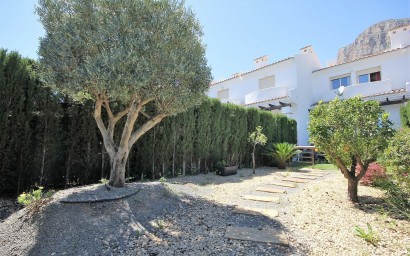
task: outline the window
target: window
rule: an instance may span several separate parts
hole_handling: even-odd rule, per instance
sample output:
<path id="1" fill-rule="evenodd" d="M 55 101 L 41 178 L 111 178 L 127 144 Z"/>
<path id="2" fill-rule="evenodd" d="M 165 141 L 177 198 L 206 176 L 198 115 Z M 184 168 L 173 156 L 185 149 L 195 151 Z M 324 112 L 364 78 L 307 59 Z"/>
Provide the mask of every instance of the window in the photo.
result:
<path id="1" fill-rule="evenodd" d="M 261 79 L 259 79 L 259 90 L 265 89 L 268 88 L 275 87 L 275 76 L 273 76 L 275 75 L 271 76 Z"/>
<path id="2" fill-rule="evenodd" d="M 381 71 L 380 67 L 375 67 L 377 68 L 373 68 L 356 72 L 357 80 L 358 83 L 365 83 L 372 82 L 381 81 Z"/>
<path id="3" fill-rule="evenodd" d="M 225 89 L 225 90 L 218 91 L 218 98 L 221 100 L 225 99 L 229 99 L 229 89 Z"/>
<path id="4" fill-rule="evenodd" d="M 350 76 L 342 76 L 344 77 L 334 78 L 336 79 L 331 79 L 331 83 L 332 89 L 337 89 L 341 86 L 349 86 L 350 84 Z"/>
<path id="5" fill-rule="evenodd" d="M 362 83 L 373 82 L 380 81 L 381 79 L 381 75 L 380 71 L 379 71 L 371 73 L 360 75 L 358 77 L 358 83 Z"/>

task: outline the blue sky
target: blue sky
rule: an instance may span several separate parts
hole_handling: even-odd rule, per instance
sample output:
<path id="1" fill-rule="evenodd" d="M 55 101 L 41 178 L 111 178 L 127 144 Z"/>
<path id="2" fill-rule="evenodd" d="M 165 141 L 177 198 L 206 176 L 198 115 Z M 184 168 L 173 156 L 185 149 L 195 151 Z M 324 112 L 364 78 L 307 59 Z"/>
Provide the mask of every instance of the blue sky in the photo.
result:
<path id="1" fill-rule="evenodd" d="M 288 0 L 284 1 L 274 0 L 187 0 L 186 4 L 192 8 L 196 14 L 203 27 L 204 35 L 203 41 L 207 46 L 207 57 L 215 80 L 219 80 L 237 72 L 241 72 L 253 69 L 253 59 L 265 55 L 269 55 L 269 61 L 273 62 L 294 55 L 303 47 L 307 45 L 313 46 L 323 65 L 328 61 L 336 58 L 338 49 L 353 42 L 357 35 L 373 24 L 388 19 L 410 17 L 410 0 L 326 0 Z M 38 38 L 42 36 L 44 32 L 33 9 L 38 0 L 0 0 L 0 47 L 18 51 L 23 56 L 37 59 Z"/>

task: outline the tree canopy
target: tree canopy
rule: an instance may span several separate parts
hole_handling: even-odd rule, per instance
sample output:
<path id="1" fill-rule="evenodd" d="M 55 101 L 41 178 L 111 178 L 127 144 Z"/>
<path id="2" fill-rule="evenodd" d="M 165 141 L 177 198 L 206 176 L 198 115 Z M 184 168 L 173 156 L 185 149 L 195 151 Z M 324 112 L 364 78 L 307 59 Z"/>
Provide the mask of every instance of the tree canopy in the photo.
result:
<path id="1" fill-rule="evenodd" d="M 129 103 L 133 96 L 146 100 L 152 99 L 161 112 L 170 113 L 181 112 L 202 99 L 211 79 L 210 69 L 205 58 L 205 49 L 201 41 L 202 32 L 201 27 L 191 10 L 184 8 L 184 1 L 142 1 L 126 0 L 122 1 L 100 0 L 70 0 L 66 1 L 48 0 L 40 0 L 37 10 L 46 32 L 46 36 L 40 40 L 39 52 L 41 63 L 45 69 L 44 78 L 48 83 L 61 91 L 79 99 L 107 93 L 111 99 L 123 103 Z"/>
<path id="2" fill-rule="evenodd" d="M 167 116 L 181 112 L 192 106 L 199 104 L 205 97 L 211 78 L 211 73 L 205 57 L 205 48 L 201 42 L 202 29 L 191 10 L 184 7 L 184 1 L 172 0 L 123 0 L 119 1 L 103 0 L 40 0 L 37 10 L 46 32 L 46 36 L 40 40 L 39 52 L 43 79 L 47 84 L 77 100 L 91 99 L 95 101 L 94 117 L 102 134 L 105 147 L 111 160 L 110 185 L 124 186 L 124 166 L 132 146 L 141 136 Z M 120 138 L 114 138 L 115 126 L 125 116 L 126 120 Z M 134 128 L 136 121 L 141 115 L 147 120 Z M 108 122 L 103 120 L 102 109 L 106 111 Z M 149 106 L 150 111 L 145 110 Z"/>
<path id="3" fill-rule="evenodd" d="M 357 201 L 357 183 L 365 174 L 370 163 L 376 161 L 378 155 L 386 148 L 388 139 L 392 135 L 391 123 L 388 118 L 388 114 L 383 111 L 378 102 L 374 101 L 363 101 L 360 97 L 356 97 L 345 100 L 336 99 L 327 103 L 320 102 L 310 113 L 310 119 L 309 128 L 310 140 L 318 149 L 326 154 L 327 159 L 339 167 L 343 174 L 352 184 L 352 188 L 349 187 L 349 193 L 351 201 Z M 356 165 L 360 167 L 360 172 L 356 174 Z"/>

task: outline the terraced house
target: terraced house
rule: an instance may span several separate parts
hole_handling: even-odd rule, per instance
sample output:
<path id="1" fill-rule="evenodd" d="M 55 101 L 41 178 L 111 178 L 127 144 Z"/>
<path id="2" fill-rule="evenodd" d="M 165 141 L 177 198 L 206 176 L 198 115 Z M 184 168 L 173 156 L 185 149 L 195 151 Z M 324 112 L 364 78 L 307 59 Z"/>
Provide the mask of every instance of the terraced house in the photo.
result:
<path id="1" fill-rule="evenodd" d="M 309 121 L 308 111 L 316 106 L 319 101 L 329 101 L 337 97 L 344 99 L 360 95 L 364 100 L 377 100 L 388 113 L 396 128 L 400 127 L 400 107 L 407 103 L 410 98 L 410 19 L 400 19 L 381 22 L 370 27 L 360 34 L 352 44 L 340 49 L 337 60 L 325 67 L 322 66 L 312 46 L 305 47 L 292 57 L 270 63 L 267 55 L 254 60 L 255 68 L 247 72 L 237 73 L 226 79 L 212 83 L 208 93 L 210 97 L 219 98 L 223 102 L 228 102 L 249 107 L 256 107 L 277 113 L 282 113 L 296 120 L 298 125 L 297 130 L 298 145 L 308 145 L 308 136 L 307 125 Z"/>

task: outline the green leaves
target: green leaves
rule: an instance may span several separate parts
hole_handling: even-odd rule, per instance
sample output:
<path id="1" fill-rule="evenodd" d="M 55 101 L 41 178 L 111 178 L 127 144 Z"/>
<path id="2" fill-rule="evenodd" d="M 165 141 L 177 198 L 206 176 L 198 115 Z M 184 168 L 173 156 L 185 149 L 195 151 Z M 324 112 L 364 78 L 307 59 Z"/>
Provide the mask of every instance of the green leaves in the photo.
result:
<path id="1" fill-rule="evenodd" d="M 153 98 L 157 108 L 166 113 L 172 114 L 180 112 L 202 101 L 211 79 L 211 73 L 205 58 L 205 49 L 201 41 L 202 32 L 201 27 L 190 9 L 185 8 L 183 1 L 150 0 L 146 1 L 126 0 L 122 1 L 100 0 L 70 0 L 66 1 L 48 0 L 40 0 L 37 11 L 46 31 L 46 36 L 40 40 L 39 54 L 41 58 L 43 79 L 51 86 L 80 100 L 90 94 L 107 93 L 112 100 L 128 103 L 131 95 L 137 95 L 143 100 Z"/>
<path id="2" fill-rule="evenodd" d="M 376 160 L 377 156 L 386 146 L 387 140 L 392 134 L 391 123 L 388 119 L 388 115 L 384 112 L 376 101 L 363 101 L 358 97 L 341 101 L 337 98 L 329 103 L 320 102 L 318 106 L 310 112 L 309 134 L 311 142 L 315 144 L 319 149 L 319 151 L 325 152 L 331 162 L 336 163 L 335 158 L 339 159 L 346 167 L 352 165 L 352 157 L 359 156 L 363 164 L 367 165 Z"/>
<path id="3" fill-rule="evenodd" d="M 263 128 L 261 126 L 257 126 L 255 131 L 249 134 L 248 141 L 250 143 L 255 146 L 258 145 L 265 145 L 267 141 L 267 137 L 262 133 Z"/>
<path id="4" fill-rule="evenodd" d="M 272 148 L 268 149 L 268 151 L 267 155 L 272 157 L 277 163 L 279 168 L 285 168 L 286 164 L 286 162 L 290 159 L 295 155 L 300 152 L 300 151 L 296 149 L 294 145 L 286 142 L 282 143 L 275 143 Z"/>

